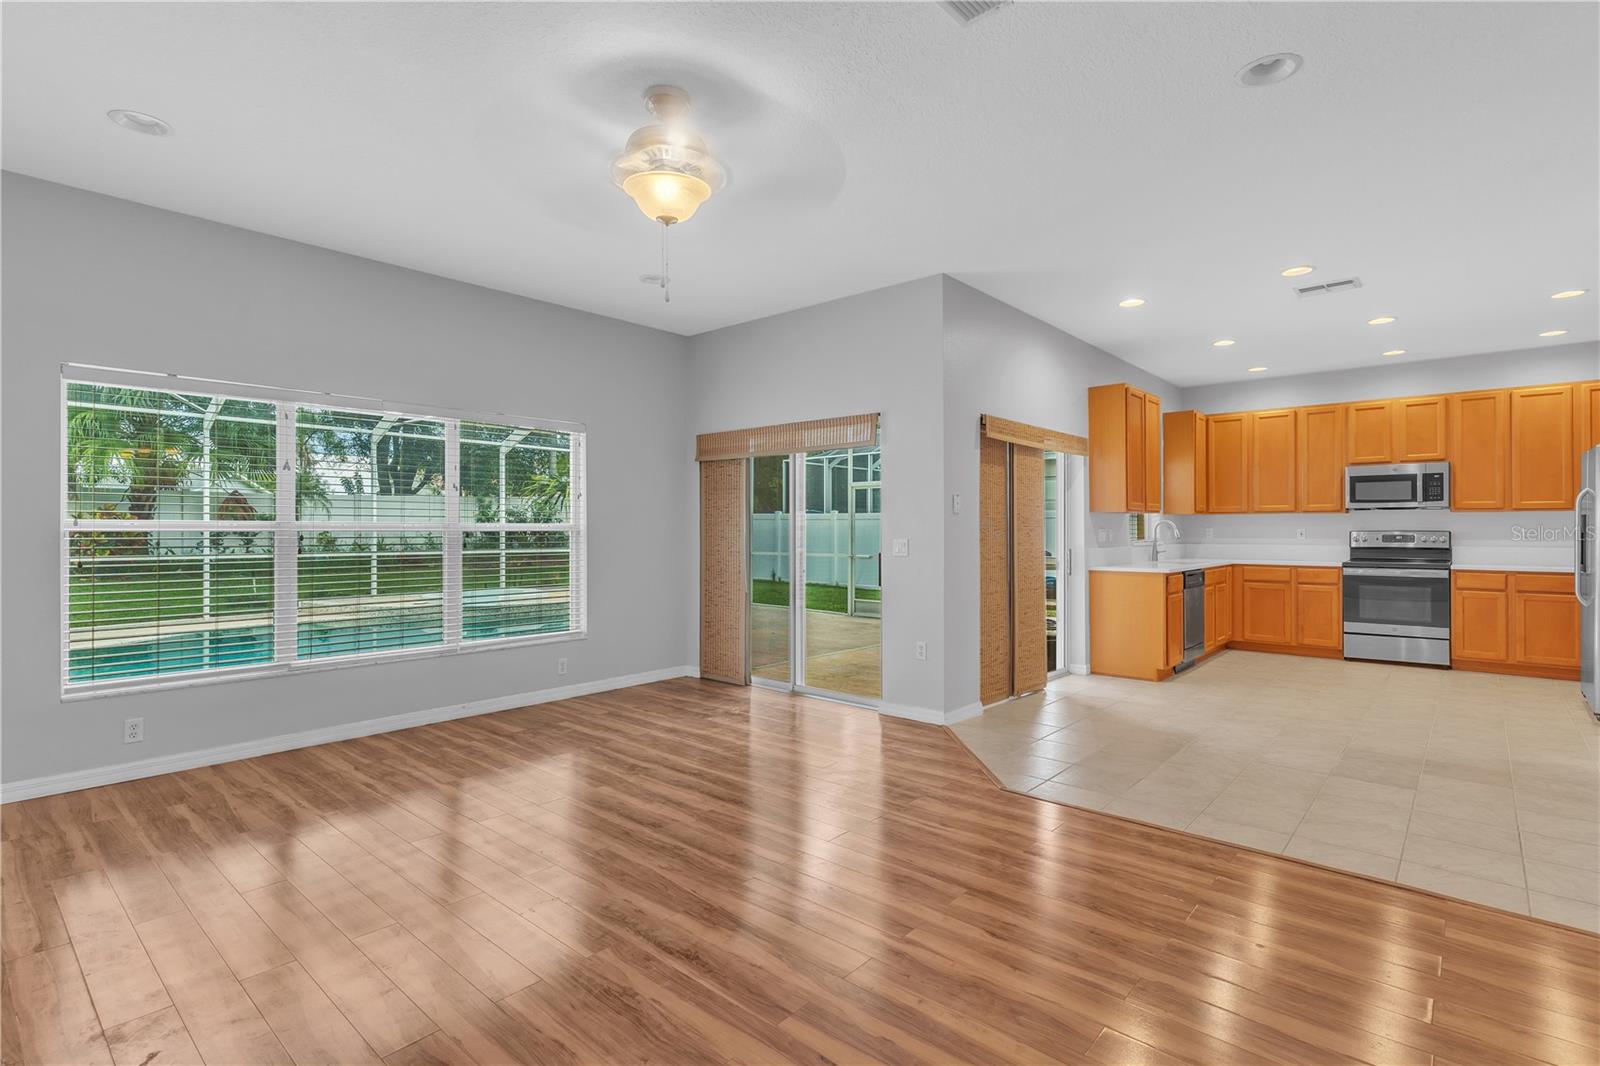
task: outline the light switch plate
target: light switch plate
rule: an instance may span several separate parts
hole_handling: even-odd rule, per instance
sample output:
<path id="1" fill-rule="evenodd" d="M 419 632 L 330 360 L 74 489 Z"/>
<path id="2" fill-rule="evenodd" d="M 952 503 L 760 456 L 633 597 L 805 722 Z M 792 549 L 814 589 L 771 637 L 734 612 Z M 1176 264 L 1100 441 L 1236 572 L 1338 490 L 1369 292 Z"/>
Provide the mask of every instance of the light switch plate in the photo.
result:
<path id="1" fill-rule="evenodd" d="M 909 541 L 905 538 L 894 538 L 891 543 L 892 547 L 891 554 L 895 557 L 907 557 L 909 554 Z"/>
<path id="2" fill-rule="evenodd" d="M 954 493 L 952 496 L 952 514 L 961 514 L 961 493 Z"/>

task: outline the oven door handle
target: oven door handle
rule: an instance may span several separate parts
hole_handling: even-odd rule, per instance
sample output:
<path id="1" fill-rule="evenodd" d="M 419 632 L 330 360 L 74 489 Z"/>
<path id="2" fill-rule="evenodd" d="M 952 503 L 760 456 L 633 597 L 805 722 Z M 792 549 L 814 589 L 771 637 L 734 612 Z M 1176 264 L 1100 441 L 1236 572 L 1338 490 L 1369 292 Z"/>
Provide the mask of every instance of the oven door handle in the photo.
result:
<path id="1" fill-rule="evenodd" d="M 1385 568 L 1358 568 L 1344 567 L 1343 572 L 1344 576 L 1367 577 L 1412 577 L 1448 581 L 1451 573 L 1445 569 L 1407 569 Z"/>

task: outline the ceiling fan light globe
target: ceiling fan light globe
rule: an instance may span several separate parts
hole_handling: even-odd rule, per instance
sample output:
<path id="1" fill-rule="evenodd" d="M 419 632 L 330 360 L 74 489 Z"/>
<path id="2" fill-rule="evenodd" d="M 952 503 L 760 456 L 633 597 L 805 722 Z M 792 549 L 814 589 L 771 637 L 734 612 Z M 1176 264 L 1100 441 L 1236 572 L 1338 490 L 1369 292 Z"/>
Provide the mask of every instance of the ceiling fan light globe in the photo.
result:
<path id="1" fill-rule="evenodd" d="M 674 171 L 656 170 L 632 174 L 622 181 L 622 189 L 649 219 L 669 225 L 684 221 L 692 217 L 698 208 L 712 194 L 712 188 L 707 182 L 695 176 Z"/>

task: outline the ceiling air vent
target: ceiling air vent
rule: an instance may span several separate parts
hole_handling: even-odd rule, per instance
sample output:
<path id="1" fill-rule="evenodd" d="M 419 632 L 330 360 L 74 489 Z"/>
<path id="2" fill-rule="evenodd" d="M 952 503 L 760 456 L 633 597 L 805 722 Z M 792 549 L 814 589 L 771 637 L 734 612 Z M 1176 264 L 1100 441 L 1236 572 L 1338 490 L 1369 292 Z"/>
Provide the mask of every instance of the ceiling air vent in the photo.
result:
<path id="1" fill-rule="evenodd" d="M 1356 277 L 1340 279 L 1294 287 L 1298 296 L 1303 297 L 1354 290 L 1361 287 L 1361 280 Z"/>
<path id="2" fill-rule="evenodd" d="M 969 23 L 981 16 L 997 8 L 1010 4 L 1014 0 L 941 0 L 940 6 L 959 22 L 963 24 Z"/>

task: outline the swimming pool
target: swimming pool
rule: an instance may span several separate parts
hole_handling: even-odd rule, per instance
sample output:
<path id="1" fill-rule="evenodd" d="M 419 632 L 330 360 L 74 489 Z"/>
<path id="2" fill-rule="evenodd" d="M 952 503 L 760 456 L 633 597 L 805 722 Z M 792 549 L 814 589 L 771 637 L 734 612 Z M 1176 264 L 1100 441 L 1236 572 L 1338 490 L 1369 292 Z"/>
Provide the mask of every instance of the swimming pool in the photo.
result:
<path id="1" fill-rule="evenodd" d="M 263 664 L 273 661 L 274 642 L 271 624 L 175 634 L 150 641 L 74 649 L 69 653 L 68 676 L 69 683 L 115 680 Z M 443 641 L 442 621 L 420 625 L 408 620 L 356 624 L 302 623 L 298 626 L 297 656 L 300 660 L 440 645 Z M 568 605 L 564 603 L 540 604 L 537 612 L 507 609 L 470 612 L 461 629 L 464 643 L 567 631 L 570 626 Z"/>

